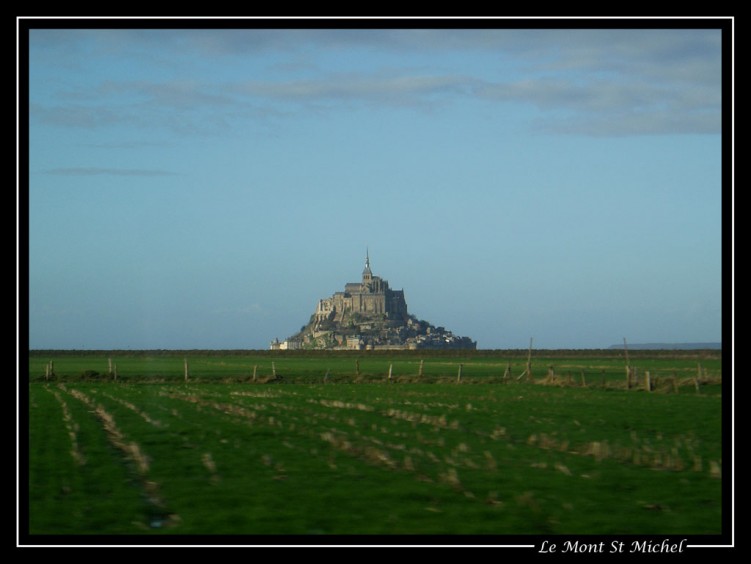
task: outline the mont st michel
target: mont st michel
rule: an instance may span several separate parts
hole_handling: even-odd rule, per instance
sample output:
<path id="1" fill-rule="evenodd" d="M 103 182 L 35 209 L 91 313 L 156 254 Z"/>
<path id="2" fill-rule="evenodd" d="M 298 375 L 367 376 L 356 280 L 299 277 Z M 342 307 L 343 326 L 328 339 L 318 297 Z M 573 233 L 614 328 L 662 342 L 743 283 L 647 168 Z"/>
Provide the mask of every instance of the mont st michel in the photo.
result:
<path id="1" fill-rule="evenodd" d="M 476 342 L 468 337 L 459 337 L 443 327 L 437 327 L 409 313 L 403 290 L 394 290 L 390 288 L 388 281 L 372 273 L 369 256 L 366 251 L 365 265 L 360 282 L 346 283 L 343 291 L 336 292 L 331 297 L 320 299 L 308 323 L 296 334 L 283 341 L 276 339 L 271 343 L 271 350 L 323 349 L 339 350 L 476 349 Z"/>

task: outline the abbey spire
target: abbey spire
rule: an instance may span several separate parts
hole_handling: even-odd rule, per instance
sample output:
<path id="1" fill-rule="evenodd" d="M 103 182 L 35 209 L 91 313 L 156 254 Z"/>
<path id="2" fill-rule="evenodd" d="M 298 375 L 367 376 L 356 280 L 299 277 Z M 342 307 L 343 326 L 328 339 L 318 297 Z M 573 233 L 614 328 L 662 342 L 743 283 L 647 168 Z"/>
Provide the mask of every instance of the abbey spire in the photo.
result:
<path id="1" fill-rule="evenodd" d="M 365 267 L 362 274 L 363 284 L 370 282 L 372 279 L 372 272 L 370 267 L 369 256 L 369 252 L 366 246 L 366 256 Z"/>

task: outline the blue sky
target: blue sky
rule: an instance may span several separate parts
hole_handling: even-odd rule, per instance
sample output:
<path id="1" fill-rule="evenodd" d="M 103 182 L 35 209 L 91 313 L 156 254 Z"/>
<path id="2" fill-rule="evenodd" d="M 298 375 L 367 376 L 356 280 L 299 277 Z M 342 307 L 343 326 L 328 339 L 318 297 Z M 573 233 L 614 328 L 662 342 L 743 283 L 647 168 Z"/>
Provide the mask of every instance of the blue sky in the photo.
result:
<path id="1" fill-rule="evenodd" d="M 290 336 L 309 320 L 317 301 L 360 279 L 367 246 L 374 272 L 405 293 L 410 311 L 418 317 L 477 340 L 479 348 L 526 348 L 531 336 L 539 348 L 600 348 L 623 342 L 701 342 L 721 340 L 721 30 L 690 29 L 471 29 L 126 30 L 118 29 L 31 29 L 29 48 L 29 340 L 30 348 L 267 348 L 271 339 Z"/>

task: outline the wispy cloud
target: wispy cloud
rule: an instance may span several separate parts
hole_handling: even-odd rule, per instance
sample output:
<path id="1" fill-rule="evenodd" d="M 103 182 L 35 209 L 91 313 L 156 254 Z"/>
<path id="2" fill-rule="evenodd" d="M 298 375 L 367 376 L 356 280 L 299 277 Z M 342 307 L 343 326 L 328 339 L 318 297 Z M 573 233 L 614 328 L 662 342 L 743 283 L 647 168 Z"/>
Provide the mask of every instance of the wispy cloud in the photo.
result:
<path id="1" fill-rule="evenodd" d="M 179 174 L 170 171 L 155 169 L 133 169 L 111 168 L 89 167 L 69 167 L 65 168 L 56 168 L 44 170 L 45 174 L 65 176 L 96 176 L 100 175 L 111 176 L 146 176 L 150 177 L 157 176 L 169 176 Z"/>
<path id="2" fill-rule="evenodd" d="M 518 29 L 454 30 L 287 30 L 129 30 L 84 32 L 79 36 L 102 46 L 102 53 L 118 52 L 142 61 L 145 52 L 155 53 L 163 62 L 189 53 L 200 64 L 227 64 L 241 57 L 263 60 L 276 69 L 303 52 L 311 60 L 321 53 L 361 53 L 366 57 L 375 52 L 390 54 L 390 59 L 373 68 L 334 72 L 310 64 L 300 77 L 281 78 L 270 75 L 249 80 L 218 81 L 197 72 L 188 79 L 103 80 L 99 85 L 60 92 L 53 102 L 34 101 L 30 113 L 39 123 L 67 127 L 98 128 L 119 124 L 140 128 L 163 128 L 188 133 L 227 131 L 257 118 L 290 116 L 313 107 L 341 111 L 360 106 L 392 108 L 424 108 L 476 101 L 492 104 L 520 104 L 540 111 L 530 126 L 557 133 L 604 135 L 719 132 L 721 108 L 720 77 L 721 67 L 719 30 L 522 30 Z M 443 52 L 468 62 L 460 73 L 440 63 Z M 56 43 L 71 42 L 78 36 L 72 32 L 41 37 L 39 42 Z M 437 65 L 428 71 L 415 62 L 424 54 L 439 54 Z M 497 78 L 509 70 L 513 76 L 505 80 Z"/>
<path id="3" fill-rule="evenodd" d="M 99 149 L 112 149 L 116 150 L 127 149 L 154 148 L 158 148 L 166 146 L 166 143 L 159 143 L 148 141 L 125 141 L 121 142 L 111 142 L 83 143 L 79 146 Z"/>
<path id="4" fill-rule="evenodd" d="M 472 80 L 465 77 L 445 75 L 427 76 L 403 74 L 396 74 L 389 76 L 362 73 L 323 77 L 316 79 L 280 82 L 262 81 L 249 81 L 232 87 L 233 92 L 238 94 L 263 98 L 267 100 L 309 102 L 366 102 L 396 105 L 423 103 L 439 95 L 458 96 L 465 95 Z"/>
<path id="5" fill-rule="evenodd" d="M 102 128 L 126 122 L 128 118 L 122 111 L 112 107 L 103 107 L 81 103 L 75 104 L 53 104 L 31 103 L 29 109 L 32 120 L 47 125 L 66 127 Z"/>
<path id="6" fill-rule="evenodd" d="M 692 89 L 672 88 L 664 84 L 642 83 L 599 79 L 585 82 L 568 81 L 560 79 L 536 79 L 519 82 L 488 84 L 478 86 L 475 92 L 480 97 L 490 100 L 535 106 L 543 114 L 534 121 L 548 132 L 596 135 L 608 135 L 678 133 L 716 133 L 720 132 L 721 98 L 719 90 L 699 87 Z"/>

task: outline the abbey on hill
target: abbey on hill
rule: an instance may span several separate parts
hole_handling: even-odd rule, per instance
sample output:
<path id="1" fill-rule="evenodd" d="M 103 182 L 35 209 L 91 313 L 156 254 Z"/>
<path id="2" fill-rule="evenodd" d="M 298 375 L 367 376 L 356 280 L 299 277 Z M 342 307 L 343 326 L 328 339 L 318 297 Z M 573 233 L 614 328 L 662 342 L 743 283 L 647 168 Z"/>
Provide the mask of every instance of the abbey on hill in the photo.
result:
<path id="1" fill-rule="evenodd" d="M 333 296 L 319 300 L 314 313 L 300 332 L 284 341 L 274 340 L 270 349 L 279 350 L 308 349 L 350 349 L 354 350 L 401 349 L 476 349 L 476 343 L 469 338 L 456 336 L 442 327 L 436 327 L 409 314 L 403 290 L 392 290 L 387 281 L 372 274 L 368 253 L 366 259 L 361 282 L 345 284 L 344 291 L 336 292 Z"/>

